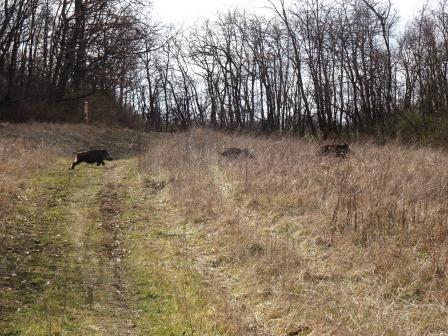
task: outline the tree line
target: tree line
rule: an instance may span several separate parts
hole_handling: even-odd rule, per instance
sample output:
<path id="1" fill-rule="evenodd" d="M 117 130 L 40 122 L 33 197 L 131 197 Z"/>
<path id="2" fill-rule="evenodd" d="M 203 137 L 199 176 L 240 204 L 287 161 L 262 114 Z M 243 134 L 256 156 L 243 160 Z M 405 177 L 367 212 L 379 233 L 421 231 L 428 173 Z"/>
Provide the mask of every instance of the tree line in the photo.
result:
<path id="1" fill-rule="evenodd" d="M 57 105 L 65 101 L 76 101 L 100 92 L 115 102 L 116 106 L 133 114 L 151 130 L 164 131 L 196 125 L 205 125 L 226 129 L 257 129 L 262 131 L 329 136 L 339 134 L 367 133 L 388 136 L 400 132 L 408 136 L 423 136 L 436 132 L 443 133 L 443 125 L 448 123 L 448 0 L 427 3 L 405 26 L 400 22 L 390 1 L 362 0 L 343 0 L 337 1 L 305 0 L 286 5 L 284 0 L 266 0 L 271 14 L 266 16 L 236 10 L 220 14 L 216 19 L 204 21 L 191 28 L 167 27 L 153 24 L 143 5 L 137 1 L 81 0 L 44 1 L 40 0 L 4 0 L 0 17 L 0 113 L 16 101 Z"/>
<path id="2" fill-rule="evenodd" d="M 81 100 L 99 93 L 116 102 L 118 107 L 125 105 L 126 94 L 133 77 L 138 68 L 139 59 L 138 54 L 141 50 L 141 41 L 152 34 L 145 17 L 141 15 L 143 5 L 133 0 L 0 0 L 0 118 L 18 120 L 37 117 L 36 108 L 41 105 L 45 118 L 74 120 L 70 114 L 77 112 L 70 109 Z M 65 105 L 69 107 L 53 115 L 45 115 L 45 110 L 57 110 Z"/>

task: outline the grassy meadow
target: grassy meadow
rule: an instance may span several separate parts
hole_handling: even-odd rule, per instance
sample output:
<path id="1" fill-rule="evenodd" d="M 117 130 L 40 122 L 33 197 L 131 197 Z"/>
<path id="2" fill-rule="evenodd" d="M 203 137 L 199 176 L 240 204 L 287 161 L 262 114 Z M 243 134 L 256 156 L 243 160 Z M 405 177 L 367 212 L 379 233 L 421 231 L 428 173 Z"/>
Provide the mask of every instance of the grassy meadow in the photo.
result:
<path id="1" fill-rule="evenodd" d="M 441 335 L 448 333 L 448 235 L 448 173 L 448 156 L 444 151 L 429 148 L 407 147 L 397 144 L 376 145 L 372 143 L 351 143 L 352 152 L 347 159 L 317 156 L 319 144 L 311 141 L 231 135 L 201 130 L 173 136 L 150 146 L 141 164 L 141 170 L 169 181 L 168 187 L 171 200 L 184 211 L 193 235 L 190 242 L 194 261 L 204 268 L 202 272 L 223 284 L 234 299 L 249 308 L 259 323 L 273 335 Z M 224 147 L 247 148 L 255 155 L 255 159 L 227 160 L 216 153 Z"/>
<path id="2" fill-rule="evenodd" d="M 445 150 L 391 143 L 380 146 L 371 142 L 351 142 L 352 153 L 346 158 L 316 155 L 321 143 L 304 139 L 242 135 L 199 129 L 173 134 L 143 133 L 126 129 L 79 125 L 30 123 L 21 125 L 1 124 L 0 133 L 0 335 L 394 335 L 448 335 L 448 156 Z M 116 160 L 99 167 L 82 164 L 69 171 L 72 152 L 94 147 L 106 148 Z M 229 159 L 218 154 L 226 147 L 247 148 L 256 158 Z"/>

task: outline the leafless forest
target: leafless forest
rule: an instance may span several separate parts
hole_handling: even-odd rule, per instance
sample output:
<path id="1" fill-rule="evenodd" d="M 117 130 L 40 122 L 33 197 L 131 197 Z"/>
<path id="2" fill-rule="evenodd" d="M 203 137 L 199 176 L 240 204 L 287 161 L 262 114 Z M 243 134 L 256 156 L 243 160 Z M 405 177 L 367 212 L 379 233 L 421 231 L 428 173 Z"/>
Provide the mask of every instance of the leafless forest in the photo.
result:
<path id="1" fill-rule="evenodd" d="M 222 13 L 217 18 L 186 28 L 163 26 L 151 13 L 151 7 L 136 0 L 2 0 L 0 14 L 0 118 L 4 120 L 42 120 L 79 121 L 82 117 L 81 104 L 86 98 L 94 106 L 97 119 L 111 119 L 123 122 L 142 119 L 149 129 L 162 131 L 199 124 L 228 129 L 256 129 L 267 132 L 277 131 L 305 135 L 321 135 L 370 133 L 384 137 L 399 135 L 408 140 L 432 138 L 443 141 L 447 123 L 448 103 L 448 0 L 430 1 L 404 23 L 390 2 L 369 0 L 316 1 L 308 0 L 286 5 L 283 0 L 267 2 L 271 15 L 267 17 L 238 11 Z"/>

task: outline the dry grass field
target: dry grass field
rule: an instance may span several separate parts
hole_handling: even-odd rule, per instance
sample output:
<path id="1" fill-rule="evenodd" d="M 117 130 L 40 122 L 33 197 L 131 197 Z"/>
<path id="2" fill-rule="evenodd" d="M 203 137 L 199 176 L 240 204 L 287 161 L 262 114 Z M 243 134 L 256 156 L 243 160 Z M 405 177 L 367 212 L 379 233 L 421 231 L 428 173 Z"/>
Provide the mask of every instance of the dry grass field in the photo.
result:
<path id="1" fill-rule="evenodd" d="M 178 134 L 146 134 L 124 129 L 108 129 L 94 126 L 32 123 L 0 126 L 0 335 L 285 335 L 448 335 L 448 154 L 442 150 L 393 144 L 352 143 L 352 152 L 346 159 L 316 155 L 320 145 L 314 141 L 234 135 L 200 129 Z M 69 171 L 72 152 L 96 147 L 107 148 L 116 159 L 102 167 L 81 165 Z M 218 154 L 226 147 L 248 148 L 255 158 L 228 159 Z"/>
<path id="2" fill-rule="evenodd" d="M 317 156 L 318 144 L 295 139 L 270 139 L 246 136 L 233 136 L 201 130 L 184 133 L 151 145 L 140 167 L 142 171 L 169 182 L 169 198 L 183 210 L 190 233 L 186 240 L 192 256 L 192 265 L 249 314 L 253 319 L 249 326 L 267 334 L 280 335 L 448 335 L 448 156 L 444 151 L 427 148 L 411 148 L 393 144 L 379 146 L 367 143 L 352 144 L 353 153 L 346 159 Z M 224 147 L 248 148 L 257 158 L 229 160 L 216 153 Z"/>

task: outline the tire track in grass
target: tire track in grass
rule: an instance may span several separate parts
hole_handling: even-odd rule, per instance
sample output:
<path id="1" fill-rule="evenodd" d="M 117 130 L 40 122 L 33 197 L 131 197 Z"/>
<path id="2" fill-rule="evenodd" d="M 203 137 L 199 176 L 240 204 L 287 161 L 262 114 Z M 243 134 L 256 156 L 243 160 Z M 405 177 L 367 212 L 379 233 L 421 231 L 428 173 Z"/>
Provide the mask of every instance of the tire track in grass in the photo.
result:
<path id="1" fill-rule="evenodd" d="M 83 335 L 109 335 L 113 336 L 130 335 L 137 335 L 136 325 L 133 321 L 136 314 L 130 299 L 127 287 L 127 270 L 124 264 L 127 256 L 126 241 L 127 227 L 126 222 L 121 220 L 124 207 L 123 201 L 127 193 L 127 187 L 123 182 L 123 172 L 128 162 L 116 162 L 112 166 L 104 168 L 102 175 L 88 181 L 72 200 L 71 209 L 72 225 L 74 240 L 78 242 L 78 247 L 73 258 L 82 261 L 83 292 L 85 304 L 85 313 L 79 327 Z"/>
<path id="2" fill-rule="evenodd" d="M 124 243 L 127 223 L 121 221 L 123 198 L 126 194 L 126 187 L 122 183 L 122 173 L 127 164 L 120 162 L 106 168 L 85 166 L 78 170 L 67 172 L 66 160 L 60 160 L 53 167 L 41 171 L 30 181 L 28 190 L 21 195 L 14 212 L 5 220 L 8 230 L 2 241 L 0 271 L 0 335 L 83 335 L 136 335 L 136 329 L 131 317 L 135 314 L 127 292 L 126 271 L 122 261 L 127 257 Z"/>
<path id="3" fill-rule="evenodd" d="M 127 250 L 125 241 L 127 232 L 127 222 L 122 220 L 121 216 L 123 211 L 124 204 L 123 202 L 127 193 L 127 187 L 123 183 L 123 171 L 124 165 L 120 167 L 116 166 L 112 169 L 108 170 L 105 176 L 105 181 L 98 195 L 100 217 L 103 234 L 101 245 L 100 265 L 105 268 L 102 286 L 102 290 L 110 293 L 108 305 L 111 310 L 113 321 L 112 325 L 104 325 L 108 335 L 136 335 L 136 325 L 134 321 L 136 313 L 133 307 L 129 296 L 128 283 L 124 261 L 127 256 Z"/>
<path id="4" fill-rule="evenodd" d="M 229 291 L 234 293 L 233 296 L 239 304 L 251 312 L 252 317 L 259 329 L 265 333 L 278 335 L 298 330 L 302 327 L 308 329 L 302 325 L 298 328 L 292 328 L 284 325 L 279 327 L 276 321 L 279 312 L 271 305 L 272 296 L 282 295 L 286 293 L 276 291 L 277 286 L 270 282 L 272 274 L 294 268 L 298 268 L 301 263 L 301 257 L 295 250 L 292 241 L 278 235 L 261 224 L 267 219 L 252 209 L 248 209 L 235 193 L 234 187 L 225 174 L 224 166 L 220 164 L 211 164 L 209 170 L 217 189 L 220 193 L 222 200 L 223 213 L 228 213 L 230 224 L 223 232 L 226 238 L 220 235 L 220 241 L 227 241 L 221 252 L 225 254 L 225 258 L 232 260 L 228 264 L 224 261 L 220 266 L 220 259 L 216 260 L 216 250 L 211 253 L 206 251 L 202 252 L 204 256 L 203 264 L 208 265 L 217 263 L 219 267 L 203 267 L 218 281 L 228 283 Z M 255 281 L 249 286 L 240 282 L 239 277 L 246 273 L 245 277 L 252 272 L 264 272 L 266 278 L 270 280 L 265 283 Z M 209 234 L 211 241 L 205 246 L 220 246 L 219 242 L 215 241 L 217 235 Z M 263 268 L 256 270 L 261 261 Z M 251 289 L 256 286 L 256 290 Z M 239 269 L 242 266 L 244 270 Z"/>
<path id="5" fill-rule="evenodd" d="M 132 271 L 133 287 L 140 313 L 139 320 L 142 335 L 212 335 L 216 336 L 233 335 L 268 335 L 257 327 L 248 312 L 231 298 L 217 278 L 213 278 L 203 271 L 199 251 L 196 245 L 203 243 L 200 227 L 190 224 L 183 211 L 171 198 L 169 188 L 164 187 L 171 182 L 162 176 L 156 174 L 137 177 L 133 182 L 130 200 L 133 209 L 129 214 L 129 219 L 134 225 L 130 258 L 135 265 Z"/>
<path id="6" fill-rule="evenodd" d="M 184 244 L 190 266 L 189 267 L 199 274 L 204 287 L 210 292 L 213 298 L 209 301 L 217 306 L 219 311 L 218 317 L 222 320 L 227 320 L 232 326 L 231 334 L 240 335 L 248 335 L 269 336 L 271 333 L 261 319 L 247 302 L 233 292 L 236 278 L 224 271 L 227 255 L 216 255 L 220 252 L 220 247 L 227 238 L 223 237 L 228 234 L 220 224 L 212 223 L 215 219 L 205 219 L 200 215 L 201 219 L 197 221 L 194 214 L 185 215 L 185 210 L 180 209 L 176 209 L 180 216 L 185 216 L 184 223 L 184 229 L 187 234 L 184 235 Z M 214 184 L 224 203 L 231 200 L 232 192 L 230 186 L 224 184 L 217 172 L 215 173 L 211 167 Z M 175 203 L 172 197 L 166 195 L 171 202 Z M 216 225 L 220 228 L 215 232 Z M 226 218 L 226 212 L 221 213 Z"/>

